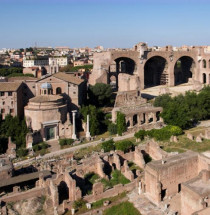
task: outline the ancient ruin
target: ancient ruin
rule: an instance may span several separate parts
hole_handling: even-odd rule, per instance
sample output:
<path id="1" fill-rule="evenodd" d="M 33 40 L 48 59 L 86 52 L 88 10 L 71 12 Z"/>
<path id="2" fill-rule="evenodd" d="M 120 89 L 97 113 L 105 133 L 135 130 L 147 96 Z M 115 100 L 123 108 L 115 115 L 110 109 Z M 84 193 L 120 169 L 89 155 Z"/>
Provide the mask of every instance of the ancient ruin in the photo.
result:
<path id="1" fill-rule="evenodd" d="M 115 104 L 115 105 L 112 111 L 112 121 L 115 122 L 117 118 L 117 112 L 121 112 L 121 113 L 125 114 L 126 122 L 129 131 L 136 131 L 140 129 L 144 129 L 159 128 L 163 125 L 163 121 L 160 116 L 161 111 L 162 113 L 162 108 L 160 107 L 156 107 L 152 106 L 152 104 L 147 102 L 147 100 L 141 97 L 141 94 L 139 90 L 132 90 L 134 91 L 130 91 L 118 92 L 116 97 Z"/>
<path id="2" fill-rule="evenodd" d="M 174 86 L 184 83 L 193 83 L 197 89 L 198 84 L 196 83 L 210 84 L 210 74 L 208 69 L 210 64 L 210 55 L 208 51 L 205 47 L 200 47 L 196 46 L 188 47 L 175 48 L 171 46 L 168 46 L 160 48 L 149 48 L 147 44 L 142 42 L 136 45 L 131 49 L 107 51 L 94 54 L 94 68 L 89 80 L 90 84 L 101 83 L 111 84 L 114 89 L 121 91 L 126 91 L 146 88 L 159 85 Z"/>

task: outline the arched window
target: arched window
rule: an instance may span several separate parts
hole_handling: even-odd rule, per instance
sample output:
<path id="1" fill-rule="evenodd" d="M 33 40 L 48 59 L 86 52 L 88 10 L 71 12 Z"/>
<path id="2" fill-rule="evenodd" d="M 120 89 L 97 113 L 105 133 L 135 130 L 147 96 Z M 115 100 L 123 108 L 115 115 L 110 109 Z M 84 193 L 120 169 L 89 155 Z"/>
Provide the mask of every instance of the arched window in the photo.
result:
<path id="1" fill-rule="evenodd" d="M 204 58 L 203 63 L 203 68 L 206 68 L 206 60 Z"/>
<path id="2" fill-rule="evenodd" d="M 203 73 L 203 83 L 206 84 L 206 75 L 207 74 Z"/>
<path id="3" fill-rule="evenodd" d="M 56 89 L 56 94 L 61 94 L 62 92 L 61 88 L 59 87 L 57 88 Z"/>

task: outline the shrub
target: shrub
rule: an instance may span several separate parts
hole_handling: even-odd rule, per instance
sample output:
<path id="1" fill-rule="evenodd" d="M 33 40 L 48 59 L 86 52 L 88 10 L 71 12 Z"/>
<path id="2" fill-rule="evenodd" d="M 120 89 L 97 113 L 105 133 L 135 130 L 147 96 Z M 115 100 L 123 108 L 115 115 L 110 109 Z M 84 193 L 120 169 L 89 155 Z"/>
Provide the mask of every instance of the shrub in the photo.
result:
<path id="1" fill-rule="evenodd" d="M 33 146 L 33 150 L 36 152 L 41 150 L 45 151 L 45 149 L 47 149 L 49 147 L 47 143 L 46 142 L 43 142 L 39 143 Z"/>
<path id="2" fill-rule="evenodd" d="M 82 208 L 86 203 L 86 201 L 82 199 L 76 201 L 74 201 L 73 206 L 73 207 L 76 211 L 77 210 L 80 208 Z"/>
<path id="3" fill-rule="evenodd" d="M 168 140 L 173 134 L 173 136 L 177 136 L 183 133 L 182 129 L 180 127 L 176 126 L 169 126 L 171 125 L 167 126 L 161 129 L 153 129 L 149 131 L 146 132 L 147 135 L 151 137 L 156 139 L 157 140 L 161 141 Z"/>
<path id="4" fill-rule="evenodd" d="M 17 151 L 18 158 L 19 157 L 24 157 L 28 154 L 28 150 L 24 148 L 19 148 Z"/>
<path id="5" fill-rule="evenodd" d="M 108 130 L 111 135 L 117 134 L 117 125 L 113 123 L 112 123 L 108 125 Z"/>
<path id="6" fill-rule="evenodd" d="M 110 151 L 115 149 L 114 143 L 113 139 L 106 141 L 102 143 L 102 148 L 104 151 L 105 152 L 110 152 Z"/>
<path id="7" fill-rule="evenodd" d="M 144 130 L 140 130 L 134 134 L 135 138 L 139 139 L 144 140 L 145 134 L 146 136 L 146 131 Z"/>
<path id="8" fill-rule="evenodd" d="M 66 138 L 64 139 L 59 139 L 59 142 L 60 146 L 71 145 L 73 144 L 74 140 L 69 138 L 68 139 Z"/>
<path id="9" fill-rule="evenodd" d="M 128 152 L 133 146 L 133 143 L 131 141 L 127 140 L 123 140 L 123 141 L 116 142 L 115 145 L 116 150 L 120 150 L 124 152 Z"/>

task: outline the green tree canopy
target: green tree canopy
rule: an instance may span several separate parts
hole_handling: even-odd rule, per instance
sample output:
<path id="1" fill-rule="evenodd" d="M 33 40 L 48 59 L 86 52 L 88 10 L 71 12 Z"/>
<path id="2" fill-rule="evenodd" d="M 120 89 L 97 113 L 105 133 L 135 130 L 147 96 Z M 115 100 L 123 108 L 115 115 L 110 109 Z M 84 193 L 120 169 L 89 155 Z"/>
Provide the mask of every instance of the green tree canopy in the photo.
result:
<path id="1" fill-rule="evenodd" d="M 122 135 L 122 133 L 126 131 L 126 126 L 125 115 L 123 113 L 119 112 L 117 112 L 117 123 L 116 121 L 117 127 L 117 133 L 118 135 Z"/>
<path id="2" fill-rule="evenodd" d="M 88 91 L 89 99 L 90 103 L 96 106 L 102 107 L 103 106 L 108 106 L 110 104 L 111 100 L 112 90 L 110 85 L 101 83 L 98 83 L 93 86 L 90 86 Z"/>
<path id="3" fill-rule="evenodd" d="M 179 95 L 172 98 L 172 97 L 168 95 L 164 95 L 157 97 L 154 103 L 155 106 L 159 106 L 163 107 L 163 111 L 160 116 L 164 119 L 164 122 L 170 125 L 175 125 L 180 127 L 184 129 L 191 127 L 200 120 L 210 119 L 210 86 L 207 86 L 202 89 L 200 93 L 196 94 L 195 92 L 188 92 L 183 96 L 184 95 Z"/>

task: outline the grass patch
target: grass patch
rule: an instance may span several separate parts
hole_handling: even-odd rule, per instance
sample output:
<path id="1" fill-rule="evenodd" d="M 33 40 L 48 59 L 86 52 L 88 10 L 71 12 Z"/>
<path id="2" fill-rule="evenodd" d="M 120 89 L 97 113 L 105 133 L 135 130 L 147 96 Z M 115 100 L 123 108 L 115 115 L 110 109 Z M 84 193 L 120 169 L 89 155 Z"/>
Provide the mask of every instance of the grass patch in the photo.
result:
<path id="1" fill-rule="evenodd" d="M 133 204 L 127 201 L 125 202 L 123 202 L 108 209 L 104 211 L 103 215 L 141 215 L 137 209 L 133 206 Z"/>
<path id="2" fill-rule="evenodd" d="M 129 181 L 119 170 L 114 170 L 111 175 L 113 177 L 109 180 L 107 180 L 103 178 L 102 180 L 101 178 L 101 183 L 105 184 L 104 185 L 104 188 L 107 189 L 111 188 L 116 185 L 118 184 L 122 184 L 124 185 L 130 183 L 130 179 Z"/>
<path id="3" fill-rule="evenodd" d="M 143 169 L 142 169 L 137 165 L 131 161 L 129 161 L 128 164 L 129 168 L 132 172 L 138 170 L 140 170 L 142 173 Z"/>
<path id="4" fill-rule="evenodd" d="M 80 160 L 84 158 L 86 156 L 88 157 L 89 156 L 94 152 L 100 152 L 102 148 L 101 147 L 102 144 L 99 144 L 95 146 L 92 146 L 80 149 L 81 150 L 77 150 L 74 154 L 74 158 L 77 160 Z"/>
<path id="5" fill-rule="evenodd" d="M 168 152 L 176 151 L 181 153 L 185 151 L 190 150 L 197 152 L 204 152 L 210 150 L 210 140 L 206 140 L 206 139 L 201 142 L 202 143 L 198 143 L 195 141 L 193 141 L 187 138 L 186 135 L 181 135 L 180 137 L 179 135 L 179 140 L 176 144 L 175 142 L 169 143 L 163 143 L 163 150 L 167 151 Z"/>
<path id="6" fill-rule="evenodd" d="M 116 196 L 108 198 L 105 198 L 98 201 L 92 203 L 92 209 L 96 209 L 101 207 L 103 206 L 103 202 L 107 200 L 111 202 L 110 203 L 116 202 L 117 201 L 125 197 L 126 197 L 126 192 L 124 192 Z"/>
<path id="7" fill-rule="evenodd" d="M 85 212 L 100 208 L 101 207 L 103 207 L 103 202 L 107 200 L 108 200 L 112 203 L 117 202 L 117 201 L 122 199 L 122 198 L 126 197 L 126 194 L 128 193 L 124 192 L 116 196 L 108 198 L 105 198 L 92 203 L 91 210 L 87 209 L 85 204 L 83 203 L 79 205 L 79 207 L 77 207 L 76 215 L 85 213 Z M 71 215 L 71 212 L 69 211 L 64 214 L 66 215 Z M 77 200 L 77 204 L 78 206 L 78 201 Z M 81 203 L 81 200 L 80 201 Z"/>

